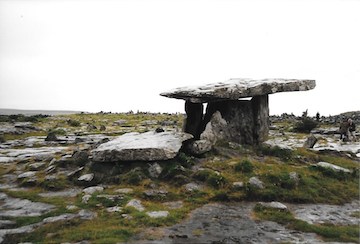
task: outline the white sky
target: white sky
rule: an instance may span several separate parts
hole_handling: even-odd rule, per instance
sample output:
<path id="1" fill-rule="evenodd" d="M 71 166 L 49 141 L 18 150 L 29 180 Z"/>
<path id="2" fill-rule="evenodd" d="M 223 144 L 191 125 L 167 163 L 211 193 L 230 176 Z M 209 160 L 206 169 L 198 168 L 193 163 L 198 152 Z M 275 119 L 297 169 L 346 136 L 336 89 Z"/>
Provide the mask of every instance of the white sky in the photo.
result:
<path id="1" fill-rule="evenodd" d="M 207 0 L 127 0 L 113 1 L 13 0 L 0 0 L 0 108 L 35 109 L 127 112 L 131 110 L 158 112 L 183 112 L 184 101 L 160 97 L 159 93 L 181 86 L 194 85 L 225 81 L 230 78 L 296 78 L 315 79 L 318 84 L 314 91 L 282 93 L 270 95 L 270 114 L 280 114 L 284 112 L 298 114 L 307 109 L 312 116 L 318 111 L 323 115 L 335 114 L 360 109 L 360 1 L 354 0 L 305 0 L 263 1 Z"/>

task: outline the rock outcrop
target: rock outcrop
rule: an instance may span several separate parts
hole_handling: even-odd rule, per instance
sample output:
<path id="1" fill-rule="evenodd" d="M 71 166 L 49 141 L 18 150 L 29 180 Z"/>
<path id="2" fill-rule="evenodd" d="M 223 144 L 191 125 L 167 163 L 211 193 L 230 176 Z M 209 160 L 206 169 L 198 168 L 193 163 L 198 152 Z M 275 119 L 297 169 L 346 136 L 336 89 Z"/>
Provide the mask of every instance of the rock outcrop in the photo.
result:
<path id="1" fill-rule="evenodd" d="M 115 139 L 101 145 L 92 151 L 92 160 L 96 162 L 107 162 L 130 161 L 145 161 L 168 160 L 174 158 L 178 153 L 182 146 L 182 142 L 191 139 L 192 135 L 186 133 L 172 132 L 164 132 L 158 133 L 152 131 L 141 134 L 136 132 L 124 134 Z"/>

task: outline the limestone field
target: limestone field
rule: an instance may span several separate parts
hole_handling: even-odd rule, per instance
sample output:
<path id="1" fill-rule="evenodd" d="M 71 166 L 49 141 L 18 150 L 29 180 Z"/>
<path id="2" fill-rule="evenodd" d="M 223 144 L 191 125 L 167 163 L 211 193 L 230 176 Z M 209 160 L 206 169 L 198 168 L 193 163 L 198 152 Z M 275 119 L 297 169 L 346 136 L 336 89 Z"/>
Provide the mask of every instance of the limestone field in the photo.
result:
<path id="1" fill-rule="evenodd" d="M 85 113 L 49 116 L 43 115 L 0 115 L 0 243 L 328 243 L 359 243 L 360 205 L 359 194 L 360 134 L 360 112 L 353 112 L 336 116 L 312 118 L 305 115 L 298 117 L 293 115 L 269 116 L 269 134 L 254 144 L 242 144 L 216 137 L 211 128 L 203 128 L 202 137 L 183 132 L 185 114 L 135 113 L 101 113 Z M 343 117 L 352 117 L 357 126 L 356 140 L 345 142 L 339 140 L 338 127 Z M 224 118 L 214 112 L 212 120 L 221 124 Z M 211 138 L 216 138 L 210 146 L 198 139 Z"/>

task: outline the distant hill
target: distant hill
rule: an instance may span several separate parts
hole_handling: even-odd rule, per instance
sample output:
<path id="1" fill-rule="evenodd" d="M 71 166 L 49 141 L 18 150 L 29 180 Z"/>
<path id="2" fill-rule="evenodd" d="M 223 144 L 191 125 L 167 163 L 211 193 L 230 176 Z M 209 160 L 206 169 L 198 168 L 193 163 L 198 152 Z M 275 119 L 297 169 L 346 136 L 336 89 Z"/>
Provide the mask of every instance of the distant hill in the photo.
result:
<path id="1" fill-rule="evenodd" d="M 0 115 L 6 115 L 21 114 L 29 116 L 34 115 L 40 114 L 49 115 L 61 115 L 72 114 L 81 113 L 81 111 L 75 111 L 57 110 L 28 110 L 10 109 L 6 109 L 0 108 Z"/>

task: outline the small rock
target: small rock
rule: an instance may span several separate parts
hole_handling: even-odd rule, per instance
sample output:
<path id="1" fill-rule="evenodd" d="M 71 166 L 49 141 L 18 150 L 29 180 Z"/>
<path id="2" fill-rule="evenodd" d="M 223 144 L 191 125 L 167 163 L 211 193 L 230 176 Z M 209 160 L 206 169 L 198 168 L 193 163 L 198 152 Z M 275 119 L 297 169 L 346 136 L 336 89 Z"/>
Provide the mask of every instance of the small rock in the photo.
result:
<path id="1" fill-rule="evenodd" d="M 29 171 L 24 173 L 23 173 L 17 176 L 19 177 L 17 177 L 18 179 L 31 178 L 36 176 L 36 172 L 34 171 Z"/>
<path id="2" fill-rule="evenodd" d="M 78 177 L 78 176 L 80 173 L 84 168 L 85 167 L 81 167 L 77 169 L 68 173 L 67 176 L 68 178 L 77 177 Z"/>
<path id="3" fill-rule="evenodd" d="M 123 188 L 115 190 L 116 193 L 124 194 L 128 194 L 133 193 L 133 189 L 129 188 Z"/>
<path id="4" fill-rule="evenodd" d="M 150 177 L 154 178 L 158 178 L 162 172 L 162 167 L 157 163 L 153 163 L 148 169 L 148 170 Z"/>
<path id="5" fill-rule="evenodd" d="M 266 188 L 264 186 L 264 183 L 256 177 L 252 177 L 249 179 L 249 183 L 250 185 L 260 189 Z"/>
<path id="6" fill-rule="evenodd" d="M 78 180 L 78 181 L 91 182 L 94 178 L 94 174 L 92 173 L 88 174 L 86 174 L 79 177 Z"/>
<path id="7" fill-rule="evenodd" d="M 133 199 L 129 201 L 126 205 L 126 207 L 132 207 L 141 212 L 145 210 L 145 209 L 141 203 L 141 201 L 136 199 Z"/>
<path id="8" fill-rule="evenodd" d="M 198 184 L 194 183 L 189 183 L 184 186 L 184 187 L 187 192 L 192 192 L 201 190 L 201 188 Z"/>
<path id="9" fill-rule="evenodd" d="M 164 129 L 160 127 L 159 127 L 157 128 L 156 128 L 155 132 L 158 133 L 164 132 Z"/>
<path id="10" fill-rule="evenodd" d="M 212 150 L 213 144 L 208 140 L 197 140 L 190 142 L 187 146 L 187 151 L 188 149 L 190 153 L 196 155 L 201 155 Z"/>
<path id="11" fill-rule="evenodd" d="M 78 209 L 78 207 L 74 205 L 69 205 L 65 207 L 67 208 L 65 209 L 72 211 L 70 210 L 74 210 Z"/>
<path id="12" fill-rule="evenodd" d="M 337 172 L 341 172 L 339 171 L 346 173 L 351 173 L 352 171 L 348 169 L 332 164 L 325 162 L 320 162 L 315 165 L 319 167 L 331 169 Z"/>
<path id="13" fill-rule="evenodd" d="M 91 186 L 93 187 L 88 187 L 84 189 L 83 190 L 84 193 L 87 194 L 91 195 L 96 192 L 100 192 L 104 191 L 104 187 L 100 186 Z"/>
<path id="14" fill-rule="evenodd" d="M 121 212 L 122 210 L 122 208 L 118 206 L 113 206 L 115 207 L 110 207 L 105 210 L 110 213 L 113 212 Z"/>
<path id="15" fill-rule="evenodd" d="M 97 198 L 104 198 L 114 202 L 114 201 L 118 201 L 123 199 L 123 196 L 119 195 L 113 195 L 103 194 L 101 195 L 97 195 Z"/>
<path id="16" fill-rule="evenodd" d="M 179 209 L 183 207 L 183 202 L 181 201 L 176 201 L 174 202 L 167 202 L 163 203 L 164 206 L 170 209 Z"/>
<path id="17" fill-rule="evenodd" d="M 287 210 L 287 206 L 279 202 L 273 202 L 275 201 L 268 203 L 262 202 L 258 203 L 262 206 L 268 208 L 270 208 L 282 210 Z"/>
<path id="18" fill-rule="evenodd" d="M 289 178 L 294 181 L 296 185 L 298 185 L 300 181 L 300 177 L 298 173 L 296 172 L 290 172 L 289 174 Z"/>
<path id="19" fill-rule="evenodd" d="M 146 212 L 147 215 L 152 218 L 164 218 L 168 216 L 169 214 L 169 212 L 167 211 L 153 211 L 151 212 Z"/>
<path id="20" fill-rule="evenodd" d="M 107 128 L 103 125 L 101 125 L 99 130 L 101 131 L 105 131 L 106 129 Z"/>
<path id="21" fill-rule="evenodd" d="M 148 190 L 144 191 L 144 193 L 145 197 L 152 198 L 162 198 L 166 197 L 166 196 L 168 193 L 168 191 L 164 190 L 156 190 L 152 189 L 154 190 Z"/>
<path id="22" fill-rule="evenodd" d="M 134 218 L 130 215 L 128 214 L 127 214 L 122 214 L 121 217 L 123 217 L 125 219 L 130 220 Z"/>
<path id="23" fill-rule="evenodd" d="M 58 139 L 55 133 L 53 132 L 49 132 L 46 138 L 45 137 L 45 141 L 58 141 Z"/>
<path id="24" fill-rule="evenodd" d="M 82 199 L 82 203 L 83 203 L 87 204 L 91 197 L 92 196 L 87 194 L 83 196 Z"/>
<path id="25" fill-rule="evenodd" d="M 95 218 L 96 216 L 97 218 L 97 214 L 88 210 L 80 210 L 78 214 L 79 215 L 81 219 L 86 220 L 90 220 Z"/>
<path id="26" fill-rule="evenodd" d="M 29 165 L 29 169 L 32 170 L 37 171 L 44 167 L 45 165 L 45 163 L 43 162 L 36 162 L 38 163 L 33 163 Z"/>
<path id="27" fill-rule="evenodd" d="M 242 182 L 233 182 L 233 184 L 232 184 L 235 189 L 240 189 L 244 187 L 244 183 Z"/>

